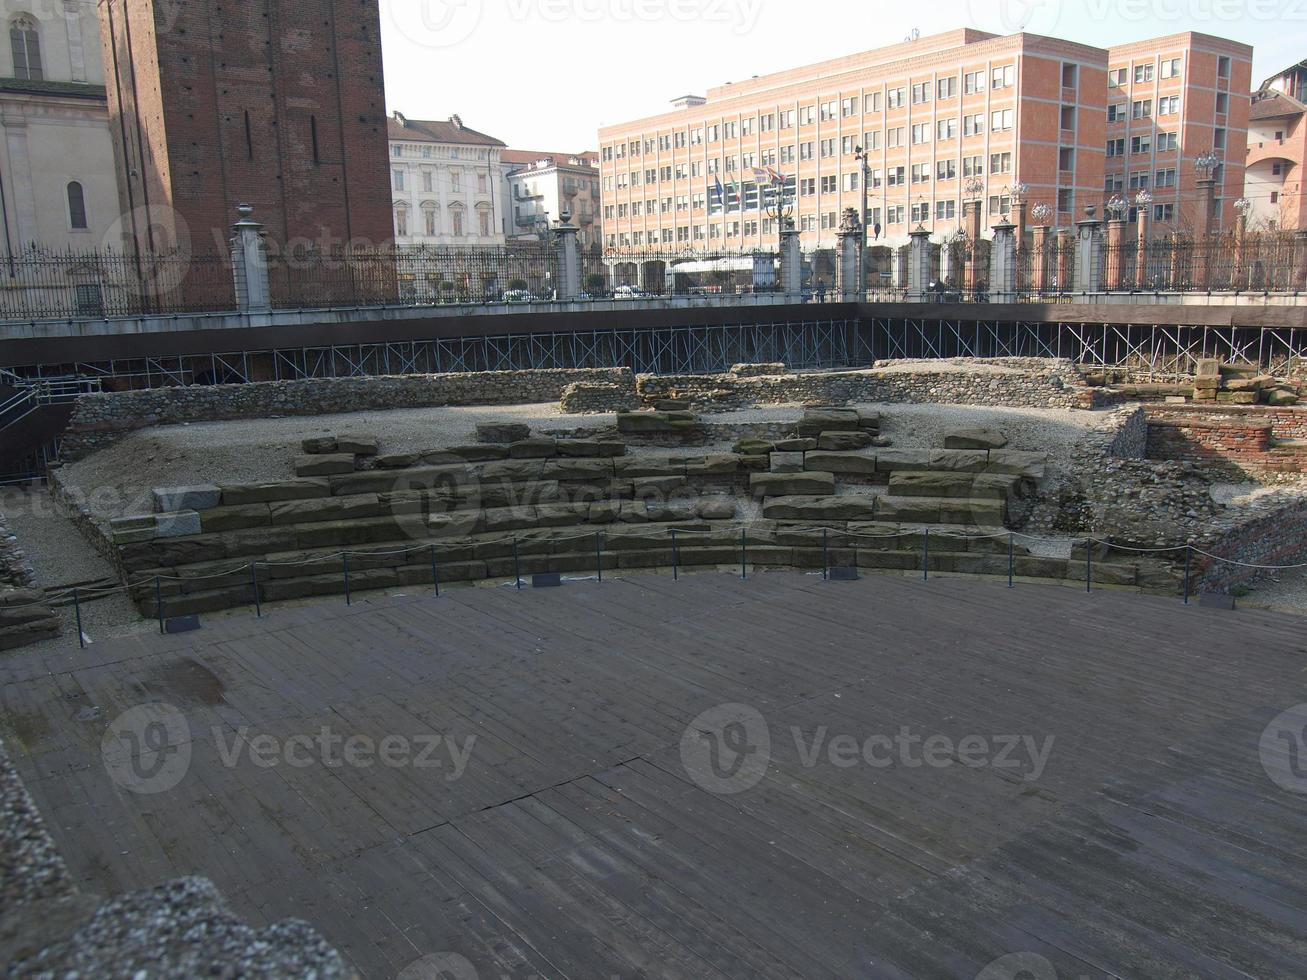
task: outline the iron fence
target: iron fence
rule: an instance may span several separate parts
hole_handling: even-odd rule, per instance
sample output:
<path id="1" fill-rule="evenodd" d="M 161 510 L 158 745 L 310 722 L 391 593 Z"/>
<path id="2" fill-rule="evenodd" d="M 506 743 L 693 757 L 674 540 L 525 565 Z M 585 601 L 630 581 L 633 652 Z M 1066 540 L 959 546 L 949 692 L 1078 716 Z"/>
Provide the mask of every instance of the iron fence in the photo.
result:
<path id="1" fill-rule="evenodd" d="M 1018 298 L 1035 301 L 1069 295 L 1074 291 L 1076 268 L 1076 246 L 1073 240 L 1065 236 L 1049 236 L 1044 242 L 1019 243 L 1015 256 L 1016 290 Z"/>
<path id="2" fill-rule="evenodd" d="M 778 254 L 763 250 L 709 249 L 666 250 L 652 249 L 619 249 L 606 251 L 591 250 L 583 255 L 581 287 L 585 298 L 593 299 L 653 297 L 678 295 L 721 296 L 774 292 L 779 288 Z"/>
<path id="3" fill-rule="evenodd" d="M 1143 241 L 1133 238 L 1118 242 L 1106 241 L 1102 248 L 1103 291 L 1248 292 L 1295 292 L 1307 287 L 1307 241 L 1292 235 L 1266 233 L 1253 235 L 1219 234 L 1202 240 L 1175 234 L 1159 240 Z"/>
<path id="4" fill-rule="evenodd" d="M 230 256 L 220 252 L 197 253 L 186 249 L 157 253 L 121 251 L 111 249 L 59 252 L 33 247 L 6 257 L 0 265 L 0 318 L 10 320 L 95 318 L 160 315 L 234 309 L 234 285 Z"/>

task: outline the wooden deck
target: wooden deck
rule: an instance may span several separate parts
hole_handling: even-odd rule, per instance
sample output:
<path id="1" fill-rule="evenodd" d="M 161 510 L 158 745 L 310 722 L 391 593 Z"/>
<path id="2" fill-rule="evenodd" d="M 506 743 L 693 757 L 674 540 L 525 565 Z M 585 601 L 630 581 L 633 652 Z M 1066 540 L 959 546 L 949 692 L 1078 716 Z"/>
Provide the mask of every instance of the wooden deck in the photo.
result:
<path id="1" fill-rule="evenodd" d="M 723 575 L 657 576 L 520 593 L 504 589 L 312 607 L 221 623 L 189 636 L 140 638 L 0 661 L 0 730 L 81 885 L 107 894 L 194 872 L 210 877 L 253 924 L 300 916 L 316 925 L 369 978 L 391 977 L 426 955 L 448 954 L 428 964 L 472 965 L 480 978 L 963 977 L 1007 978 L 1307 976 L 1307 796 L 1278 788 L 1261 765 L 1258 742 L 1270 719 L 1307 698 L 1307 621 L 1279 615 L 1188 609 L 1177 601 L 1058 588 L 879 578 L 840 584 L 788 572 L 743 581 Z M 317 734 L 323 728 L 345 735 L 475 738 L 466 772 L 451 780 L 453 767 L 382 766 L 225 764 L 221 752 L 235 740 Z M 803 748 L 815 735 L 894 736 L 906 725 L 917 735 L 1054 738 L 1043 773 L 994 766 L 807 763 Z M 183 710 L 192 734 L 190 766 L 174 789 L 152 795 L 131 794 L 110 780 L 99 740 L 118 713 L 152 701 Z M 771 763 L 759 784 L 730 796 L 708 792 L 686 773 L 680 741 L 690 719 L 724 702 L 752 706 L 767 720 Z"/>

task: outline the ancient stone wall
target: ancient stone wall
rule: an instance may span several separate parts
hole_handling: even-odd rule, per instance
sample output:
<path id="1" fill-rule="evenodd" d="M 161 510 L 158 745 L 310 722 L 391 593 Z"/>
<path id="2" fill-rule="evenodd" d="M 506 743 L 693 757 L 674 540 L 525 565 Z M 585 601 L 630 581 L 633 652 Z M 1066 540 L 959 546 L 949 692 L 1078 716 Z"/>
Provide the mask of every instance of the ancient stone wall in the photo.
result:
<path id="1" fill-rule="evenodd" d="M 1201 462 L 1225 462 L 1249 468 L 1301 472 L 1307 459 L 1288 443 L 1307 440 L 1307 409 L 1254 406 L 1240 407 L 1217 407 L 1149 406 L 1147 410 L 1149 434 L 1147 452 L 1150 459 Z"/>
<path id="2" fill-rule="evenodd" d="M 1251 566 L 1281 566 L 1301 563 L 1307 559 L 1307 500 L 1298 500 L 1232 529 L 1202 550 L 1240 564 L 1231 564 L 1199 555 L 1195 557 L 1193 574 L 1194 590 L 1227 593 L 1238 586 L 1247 585 L 1272 573 L 1265 569 Z"/>
<path id="3" fill-rule="evenodd" d="M 31 588 L 35 582 L 35 574 L 28 558 L 10 529 L 2 513 L 0 515 L 0 588 Z"/>
<path id="4" fill-rule="evenodd" d="M 1084 384 L 1071 362 L 1047 359 L 1014 358 L 967 361 L 902 362 L 885 360 L 869 370 L 755 376 L 738 374 L 661 376 L 641 375 L 637 380 L 637 392 L 646 403 L 663 398 L 689 398 L 699 410 L 728 410 L 755 405 L 807 403 L 842 404 L 846 402 L 966 404 L 1040 408 L 1086 408 L 1094 405 L 1094 393 Z"/>
<path id="5" fill-rule="evenodd" d="M 63 457 L 72 462 L 113 443 L 127 432 L 146 426 L 278 416 L 308 416 L 374 410 L 473 405 L 501 405 L 558 402 L 567 386 L 576 383 L 607 383 L 632 392 L 636 381 L 630 369 L 602 369 L 532 370 L 332 379 L 316 379 L 236 385 L 180 387 L 85 395 L 76 404 L 63 445 Z"/>

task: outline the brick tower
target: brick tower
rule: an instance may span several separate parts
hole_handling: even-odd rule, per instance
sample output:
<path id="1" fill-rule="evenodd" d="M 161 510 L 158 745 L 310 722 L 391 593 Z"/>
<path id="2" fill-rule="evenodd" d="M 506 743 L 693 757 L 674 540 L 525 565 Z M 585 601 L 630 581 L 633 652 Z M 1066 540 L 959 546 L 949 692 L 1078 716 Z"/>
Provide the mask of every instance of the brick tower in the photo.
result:
<path id="1" fill-rule="evenodd" d="M 124 215 L 124 243 L 166 250 L 172 235 L 188 234 L 195 254 L 225 249 L 240 203 L 252 205 L 273 250 L 312 242 L 324 250 L 349 242 L 385 243 L 393 238 L 378 3 L 373 0 L 99 0 L 108 94 Z"/>

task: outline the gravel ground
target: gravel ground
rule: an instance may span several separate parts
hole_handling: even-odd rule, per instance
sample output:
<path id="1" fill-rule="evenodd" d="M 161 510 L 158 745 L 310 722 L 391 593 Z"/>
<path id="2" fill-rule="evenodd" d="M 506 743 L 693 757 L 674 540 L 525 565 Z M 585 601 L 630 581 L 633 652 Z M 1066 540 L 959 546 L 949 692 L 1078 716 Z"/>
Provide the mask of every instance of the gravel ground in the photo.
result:
<path id="1" fill-rule="evenodd" d="M 1237 601 L 1240 605 L 1251 608 L 1263 608 L 1290 613 L 1307 615 L 1307 569 L 1296 569 L 1278 573 L 1251 587 L 1249 593 Z"/>

